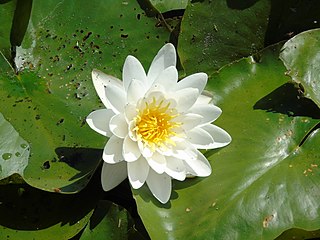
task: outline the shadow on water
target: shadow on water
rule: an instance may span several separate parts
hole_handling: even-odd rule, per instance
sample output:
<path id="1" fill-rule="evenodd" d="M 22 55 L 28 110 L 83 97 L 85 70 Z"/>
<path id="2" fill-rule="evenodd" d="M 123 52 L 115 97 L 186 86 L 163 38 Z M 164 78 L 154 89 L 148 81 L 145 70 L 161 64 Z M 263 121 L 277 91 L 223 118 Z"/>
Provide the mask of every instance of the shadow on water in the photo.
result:
<path id="1" fill-rule="evenodd" d="M 69 180 L 71 181 L 81 177 L 91 172 L 96 169 L 96 167 L 99 163 L 101 161 L 102 151 L 101 149 L 83 148 L 75 148 L 61 147 L 56 149 L 56 153 L 59 157 L 59 161 L 67 164 L 71 167 L 81 172 L 73 177 Z"/>
<path id="2" fill-rule="evenodd" d="M 97 201 L 102 197 L 103 192 L 99 183 L 100 181 L 100 175 L 96 175 L 91 180 L 87 186 L 80 192 L 75 194 L 61 194 L 43 191 L 32 187 L 26 184 L 18 184 L 0 185 L 0 198 L 1 202 L 0 207 L 0 225 L 9 228 L 16 230 L 41 230 L 59 224 L 59 226 L 63 226 L 67 224 L 71 226 L 76 224 L 95 208 Z"/>
<path id="3" fill-rule="evenodd" d="M 58 162 L 63 162 L 67 164 L 71 167 L 79 171 L 79 172 L 69 179 L 69 181 L 74 181 L 71 184 L 61 188 L 60 190 L 63 192 L 76 192 L 86 186 L 92 175 L 95 171 L 99 165 L 101 161 L 102 151 L 101 149 L 85 148 L 78 148 L 60 147 L 55 150 L 58 157 Z"/>
<path id="4" fill-rule="evenodd" d="M 271 8 L 267 30 L 265 36 L 265 46 L 276 43 L 283 40 L 287 40 L 299 33 L 307 30 L 320 27 L 320 17 L 319 13 L 320 9 L 320 1 L 316 0 L 301 1 L 293 0 L 280 1 L 278 0 L 271 0 Z"/>

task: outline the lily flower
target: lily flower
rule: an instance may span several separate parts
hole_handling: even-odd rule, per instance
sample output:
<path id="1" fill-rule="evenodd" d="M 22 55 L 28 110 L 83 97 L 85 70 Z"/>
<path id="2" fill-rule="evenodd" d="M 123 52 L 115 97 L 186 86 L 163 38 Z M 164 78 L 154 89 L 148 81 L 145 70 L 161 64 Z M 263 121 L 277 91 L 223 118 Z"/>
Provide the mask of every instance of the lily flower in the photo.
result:
<path id="1" fill-rule="evenodd" d="M 225 130 L 212 124 L 222 113 L 221 109 L 210 102 L 211 98 L 202 94 L 207 82 L 208 75 L 204 73 L 196 73 L 178 81 L 178 73 L 176 67 L 176 54 L 175 47 L 169 43 L 161 48 L 153 60 L 147 74 L 138 59 L 130 55 L 126 58 L 123 68 L 122 81 L 98 70 L 93 70 L 92 75 L 93 83 L 97 93 L 106 108 L 91 112 L 87 117 L 86 121 L 93 130 L 109 138 L 104 148 L 102 157 L 104 161 L 101 175 L 102 187 L 106 192 L 119 185 L 127 176 L 133 189 L 139 189 L 145 182 L 155 198 L 164 204 L 170 200 L 172 179 L 183 181 L 189 175 L 204 177 L 211 175 L 211 166 L 207 159 L 198 149 L 211 149 L 223 147 L 231 142 L 231 137 Z"/>

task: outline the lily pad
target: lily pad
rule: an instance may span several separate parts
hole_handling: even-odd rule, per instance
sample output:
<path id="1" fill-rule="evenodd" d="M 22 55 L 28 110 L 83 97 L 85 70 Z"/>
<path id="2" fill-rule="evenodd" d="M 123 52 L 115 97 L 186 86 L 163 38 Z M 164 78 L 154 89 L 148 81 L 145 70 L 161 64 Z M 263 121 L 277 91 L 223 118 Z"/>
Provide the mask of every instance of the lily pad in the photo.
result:
<path id="1" fill-rule="evenodd" d="M 305 91 L 305 96 L 311 99 L 320 107 L 320 68 L 319 64 L 320 60 L 320 29 L 315 29 L 304 32 L 297 35 L 284 44 L 280 57 L 283 62 L 288 70 L 287 74 L 290 75 L 293 80 L 302 85 Z"/>
<path id="2" fill-rule="evenodd" d="M 155 201 L 145 187 L 138 191 L 134 191 L 139 213 L 152 239 L 274 239 L 284 231 L 294 227 L 306 230 L 315 230 L 320 228 L 319 203 L 320 183 L 320 157 L 318 149 L 320 142 L 320 130 L 312 131 L 319 121 L 320 111 L 312 101 L 299 97 L 299 91 L 285 74 L 286 69 L 278 58 L 280 45 L 270 47 L 256 57 L 246 58 L 222 68 L 219 72 L 211 74 L 208 88 L 213 94 L 213 102 L 224 110 L 216 124 L 227 130 L 233 139 L 230 145 L 222 149 L 204 153 L 211 163 L 213 171 L 210 177 L 192 179 L 182 182 L 174 182 L 173 192 L 169 204 L 161 205 Z"/>
<path id="3" fill-rule="evenodd" d="M 231 62 L 240 58 L 248 56 L 256 52 L 264 47 L 264 38 L 267 28 L 271 5 L 270 1 L 266 0 L 254 1 L 242 1 L 240 10 L 234 5 L 236 1 L 219 1 L 201 1 L 189 4 L 185 11 L 181 26 L 181 30 L 179 38 L 178 51 L 182 65 L 187 74 L 201 71 L 206 72 L 212 72 Z"/>
<path id="4" fill-rule="evenodd" d="M 79 191 L 87 184 L 101 159 L 101 150 L 105 143 L 106 139 L 93 131 L 85 124 L 85 118 L 93 110 L 103 107 L 94 89 L 91 79 L 91 72 L 93 68 L 97 68 L 111 75 L 121 77 L 122 66 L 126 56 L 132 54 L 138 57 L 143 62 L 151 62 L 152 58 L 158 50 L 169 37 L 170 32 L 163 28 L 155 26 L 156 19 L 147 17 L 136 1 L 91 1 L 89 6 L 85 0 L 64 2 L 50 1 L 38 1 L 34 0 L 28 29 L 21 46 L 16 48 L 15 69 L 18 73 L 14 73 L 8 64 L 11 60 L 0 56 L 0 66 L 3 70 L 0 74 L 0 99 L 2 103 L 0 110 L 4 116 L 30 145 L 31 152 L 28 166 L 24 172 L 24 180 L 34 187 L 50 191 L 57 189 L 62 192 L 71 193 Z"/>
<path id="5" fill-rule="evenodd" d="M 187 7 L 188 1 L 189 0 L 174 0 L 176 1 L 168 0 L 150 0 L 151 4 L 160 12 L 162 13 L 170 11 L 175 10 L 185 9 Z"/>
<path id="6" fill-rule="evenodd" d="M 23 172 L 28 163 L 29 154 L 30 152 L 28 143 L 19 136 L 19 135 L 9 122 L 5 120 L 2 114 L 0 112 L 0 134 L 1 138 L 0 139 L 0 180 L 8 177 L 16 173 L 23 176 Z"/>

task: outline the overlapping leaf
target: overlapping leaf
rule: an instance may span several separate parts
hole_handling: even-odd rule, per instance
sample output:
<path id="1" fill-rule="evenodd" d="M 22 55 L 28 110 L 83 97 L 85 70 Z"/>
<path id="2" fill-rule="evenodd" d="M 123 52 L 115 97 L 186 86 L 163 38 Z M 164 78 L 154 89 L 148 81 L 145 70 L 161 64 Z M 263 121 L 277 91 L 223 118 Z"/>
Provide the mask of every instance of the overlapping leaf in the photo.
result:
<path id="1" fill-rule="evenodd" d="M 174 1 L 170 0 L 149 0 L 152 5 L 161 13 L 170 11 L 175 10 L 185 9 L 188 3 L 188 0 L 178 0 Z"/>
<path id="2" fill-rule="evenodd" d="M 320 107 L 320 64 L 319 66 L 320 58 L 320 29 L 315 29 L 304 32 L 296 36 L 291 39 L 284 45 L 280 56 L 288 70 L 287 74 L 291 76 L 294 81 L 301 84 L 304 88 L 305 92 L 305 96 L 311 99 Z"/>
<path id="3" fill-rule="evenodd" d="M 212 175 L 207 178 L 192 179 L 185 182 L 174 182 L 174 190 L 170 201 L 166 206 L 161 206 L 155 202 L 146 188 L 140 191 L 135 191 L 139 212 L 149 232 L 152 239 L 273 239 L 287 229 L 294 227 L 310 230 L 318 229 L 320 225 L 319 215 L 320 203 L 320 176 L 319 165 L 320 157 L 318 149 L 320 141 L 320 130 L 315 131 L 303 142 L 307 135 L 319 121 L 319 110 L 313 102 L 305 99 L 298 98 L 299 92 L 293 85 L 286 83 L 291 79 L 285 76 L 286 70 L 278 58 L 279 52 L 279 47 L 270 47 L 258 57 L 244 59 L 224 68 L 218 73 L 212 73 L 208 87 L 213 92 L 214 102 L 223 109 L 222 115 L 216 123 L 228 131 L 234 139 L 228 147 L 219 150 L 206 152 L 206 156 L 210 159 L 213 170 Z M 259 58 L 259 62 L 254 61 Z"/>
<path id="4" fill-rule="evenodd" d="M 202 71 L 207 72 L 218 69 L 227 64 L 242 57 L 248 56 L 264 47 L 264 38 L 267 30 L 271 4 L 270 0 L 252 1 L 231 1 L 220 0 L 216 1 L 200 1 L 195 3 L 189 4 L 183 17 L 179 39 L 178 50 L 182 65 L 187 74 Z"/>
<path id="5" fill-rule="evenodd" d="M 105 142 L 104 138 L 90 129 L 85 123 L 85 118 L 92 110 L 102 107 L 94 90 L 90 74 L 93 68 L 97 68 L 109 74 L 120 77 L 123 63 L 126 56 L 131 53 L 139 57 L 142 62 L 151 61 L 152 57 L 168 37 L 169 32 L 162 28 L 155 28 L 155 19 L 147 18 L 137 2 L 93 1 L 86 7 L 87 1 L 33 1 L 33 7 L 29 27 L 21 47 L 17 47 L 15 62 L 19 75 L 15 75 L 8 65 L 10 61 L 1 57 L 0 64 L 2 70 L 0 74 L 0 98 L 2 102 L 0 109 L 4 116 L 30 145 L 31 154 L 29 163 L 24 173 L 24 179 L 33 186 L 50 191 L 77 192 L 86 185 L 101 159 L 101 150 Z M 155 50 L 151 55 L 150 48 Z"/>
<path id="6" fill-rule="evenodd" d="M 181 182 L 174 182 L 174 189 L 170 203 L 164 206 L 157 204 L 147 188 L 135 191 L 139 212 L 152 239 L 273 239 L 285 230 L 293 227 L 309 230 L 319 229 L 320 189 L 319 155 L 320 133 L 314 128 L 319 121 L 320 112 L 317 106 L 301 96 L 295 85 L 286 83 L 292 79 L 304 86 L 305 95 L 319 105 L 319 34 L 315 30 L 297 36 L 285 44 L 281 57 L 288 69 L 278 60 L 279 48 L 270 48 L 261 55 L 241 60 L 223 68 L 218 74 L 213 72 L 229 62 L 255 52 L 274 39 L 289 37 L 297 30 L 318 25 L 318 3 L 312 1 L 302 4 L 291 5 L 292 1 L 286 1 L 285 14 L 281 15 L 283 5 L 274 1 L 192 1 L 185 13 L 178 45 L 182 64 L 187 73 L 205 71 L 211 74 L 208 89 L 214 93 L 214 102 L 223 109 L 223 115 L 216 123 L 232 134 L 233 140 L 230 146 L 220 150 L 205 152 L 213 167 L 213 175 L 204 179 L 199 178 Z M 0 28 L 0 94 L 1 105 L 0 111 L 8 122 L 0 117 L 1 153 L 0 157 L 1 179 L 17 172 L 30 184 L 38 188 L 59 192 L 77 192 L 87 184 L 99 162 L 105 139 L 92 131 L 85 125 L 84 119 L 89 112 L 102 106 L 92 86 L 90 74 L 93 67 L 120 78 L 123 61 L 128 54 L 136 55 L 146 67 L 161 45 L 168 39 L 169 33 L 160 27 L 156 19 L 146 17 L 140 6 L 144 1 L 85 1 L 44 1 L 34 0 L 30 24 L 22 46 L 17 48 L 15 62 L 18 74 L 10 66 L 9 33 L 16 1 L 2 1 L 0 7 L 1 19 L 5 19 Z M 68 239 L 81 230 L 89 220 L 96 203 L 101 196 L 97 194 L 101 190 L 95 179 L 95 186 L 73 196 L 61 196 L 36 190 L 25 185 L 11 185 L 1 186 L 1 238 Z M 96 215 L 83 233 L 84 239 L 97 235 L 104 238 L 111 232 L 119 238 L 133 237 L 128 231 L 127 212 L 115 207 L 101 217 L 94 227 L 90 224 L 97 220 Z M 177 2 L 150 1 L 162 12 L 175 9 Z M 22 138 L 30 143 L 31 156 L 29 165 L 23 174 L 29 152 L 26 142 Z M 308 7 L 313 6 L 312 13 L 305 17 Z M 305 19 L 296 25 L 290 20 Z"/>
<path id="7" fill-rule="evenodd" d="M 9 122 L 5 120 L 2 114 L 0 112 L 0 137 L 1 135 L 0 142 L 0 180 L 8 177 L 16 173 L 22 176 L 24 170 L 27 165 L 30 151 L 28 143 L 22 139 L 12 126 L 11 126 Z"/>

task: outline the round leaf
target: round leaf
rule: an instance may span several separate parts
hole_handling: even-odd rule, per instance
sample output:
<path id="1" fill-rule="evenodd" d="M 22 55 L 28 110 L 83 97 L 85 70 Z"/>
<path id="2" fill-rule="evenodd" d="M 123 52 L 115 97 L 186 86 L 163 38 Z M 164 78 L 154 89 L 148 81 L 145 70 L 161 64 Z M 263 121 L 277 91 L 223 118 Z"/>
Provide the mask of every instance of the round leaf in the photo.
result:
<path id="1" fill-rule="evenodd" d="M 213 92 L 213 102 L 223 109 L 222 116 L 216 121 L 217 125 L 228 131 L 233 139 L 230 145 L 220 150 L 207 151 L 205 154 L 211 163 L 213 171 L 210 177 L 192 179 L 182 182 L 174 182 L 173 192 L 169 203 L 163 206 L 155 201 L 146 187 L 139 190 L 134 191 L 140 215 L 152 239 L 273 239 L 289 228 L 297 227 L 309 230 L 319 229 L 320 225 L 319 207 L 320 173 L 318 164 L 320 159 L 318 149 L 320 138 L 319 130 L 312 133 L 304 143 L 303 139 L 319 121 L 310 117 L 314 114 L 319 114 L 319 110 L 312 102 L 297 97 L 299 93 L 292 84 L 286 82 L 290 79 L 285 76 L 285 68 L 278 59 L 279 46 L 270 48 L 261 54 L 258 62 L 253 61 L 257 58 L 250 57 L 234 63 L 211 75 L 207 88 Z M 317 113 L 307 110 L 316 109 Z"/>
<path id="2" fill-rule="evenodd" d="M 24 170 L 28 163 L 29 154 L 30 152 L 28 143 L 22 139 L 9 122 L 5 120 L 2 114 L 0 112 L 0 180 L 1 180 L 14 174 L 15 173 L 22 175 Z"/>
<path id="3" fill-rule="evenodd" d="M 181 62 L 187 74 L 201 71 L 208 72 L 219 69 L 224 65 L 242 57 L 248 56 L 264 47 L 264 36 L 267 28 L 271 5 L 269 0 L 254 1 L 252 4 L 245 3 L 235 6 L 234 1 L 219 1 L 203 1 L 188 5 L 185 12 L 181 25 L 181 30 L 179 38 L 178 50 Z"/>
<path id="4" fill-rule="evenodd" d="M 2 103 L 0 110 L 6 118 L 30 145 L 31 153 L 29 163 L 24 173 L 24 180 L 32 186 L 49 191 L 56 189 L 68 193 L 79 191 L 86 185 L 100 161 L 102 153 L 99 149 L 103 149 L 106 139 L 89 128 L 85 122 L 85 118 L 93 110 L 104 107 L 99 100 L 92 83 L 91 76 L 92 69 L 97 68 L 109 74 L 120 77 L 123 63 L 128 54 L 132 54 L 138 57 L 141 61 L 150 63 L 153 57 L 169 36 L 169 32 L 162 28 L 156 26 L 155 19 L 146 17 L 136 1 L 91 1 L 89 6 L 85 0 L 64 2 L 50 1 L 38 1 L 34 0 L 30 23 L 21 47 L 16 48 L 16 56 L 14 60 L 18 74 L 14 74 L 8 66 L 11 61 L 0 57 L 0 67 L 6 71 L 0 71 L 0 99 Z"/>
<path id="5" fill-rule="evenodd" d="M 185 9 L 188 3 L 188 0 L 180 0 L 176 1 L 168 0 L 150 0 L 151 4 L 160 12 L 162 13 L 174 10 Z"/>
<path id="6" fill-rule="evenodd" d="M 320 29 L 315 29 L 304 32 L 297 35 L 285 43 L 283 47 L 281 52 L 280 57 L 283 62 L 288 70 L 288 75 L 290 75 L 294 81 L 301 84 L 305 90 L 305 96 L 311 99 L 320 107 L 320 69 L 319 65 L 320 59 Z"/>

